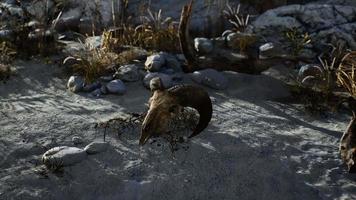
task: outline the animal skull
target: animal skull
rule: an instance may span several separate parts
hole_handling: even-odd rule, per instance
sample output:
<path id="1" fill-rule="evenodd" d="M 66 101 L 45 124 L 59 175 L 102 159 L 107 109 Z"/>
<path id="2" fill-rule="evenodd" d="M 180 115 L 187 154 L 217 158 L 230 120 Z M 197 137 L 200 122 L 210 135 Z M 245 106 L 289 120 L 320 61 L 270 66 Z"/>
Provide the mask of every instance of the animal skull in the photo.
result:
<path id="1" fill-rule="evenodd" d="M 349 105 L 352 110 L 353 114 L 353 116 L 346 130 L 341 139 L 340 149 L 339 149 L 341 156 L 342 160 L 344 161 L 348 168 L 348 172 L 351 173 L 356 173 L 356 100 L 351 97 L 349 99 Z"/>
<path id="2" fill-rule="evenodd" d="M 189 137 L 190 138 L 198 134 L 206 128 L 210 121 L 212 116 L 212 104 L 208 93 L 201 88 L 191 85 L 182 85 L 173 87 L 169 89 L 164 89 L 161 80 L 158 78 L 156 78 L 151 80 L 150 84 L 153 94 L 149 100 L 149 109 L 147 115 L 146 115 L 142 125 L 141 136 L 139 142 L 140 145 L 144 145 L 150 137 L 154 136 L 158 136 L 167 133 L 168 129 L 168 125 L 171 119 L 176 115 L 181 112 L 183 107 L 191 107 L 197 110 L 200 116 L 199 121 L 196 127 L 193 132 Z"/>

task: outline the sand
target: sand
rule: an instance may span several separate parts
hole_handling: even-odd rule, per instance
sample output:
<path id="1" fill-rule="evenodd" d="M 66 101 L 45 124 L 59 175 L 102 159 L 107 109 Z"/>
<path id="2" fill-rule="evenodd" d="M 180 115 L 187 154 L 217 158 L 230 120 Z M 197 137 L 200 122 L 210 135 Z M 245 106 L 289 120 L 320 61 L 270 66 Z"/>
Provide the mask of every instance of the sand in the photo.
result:
<path id="1" fill-rule="evenodd" d="M 356 199 L 356 176 L 347 173 L 338 153 L 339 140 L 351 116 L 346 110 L 340 113 L 328 113 L 324 116 L 312 116 L 304 111 L 301 105 L 275 101 L 290 94 L 281 81 L 265 75 L 253 76 L 224 71 L 230 82 L 228 89 L 221 91 L 206 88 L 212 98 L 214 112 L 212 121 L 205 131 L 184 145 L 188 147 L 172 153 L 167 143 L 163 140 L 143 147 L 138 146 L 139 131 L 134 131 L 118 135 L 113 132 L 108 132 L 107 141 L 111 144 L 106 152 L 90 156 L 82 162 L 73 166 L 65 167 L 61 172 L 53 173 L 45 169 L 40 160 L 43 153 L 55 146 L 73 146 L 72 137 L 79 136 L 85 141 L 78 147 L 83 147 L 93 141 L 103 141 L 102 133 L 94 128 L 95 123 L 122 116 L 130 112 L 144 112 L 150 93 L 140 82 L 127 84 L 128 93 L 122 96 L 109 95 L 98 99 L 90 97 L 86 94 L 74 94 L 66 90 L 66 77 L 57 65 L 44 64 L 39 61 L 17 61 L 14 66 L 18 73 L 5 84 L 0 84 L 0 199 L 86 199 L 113 199 L 117 200 L 136 199 L 170 199 L 284 199 Z"/>

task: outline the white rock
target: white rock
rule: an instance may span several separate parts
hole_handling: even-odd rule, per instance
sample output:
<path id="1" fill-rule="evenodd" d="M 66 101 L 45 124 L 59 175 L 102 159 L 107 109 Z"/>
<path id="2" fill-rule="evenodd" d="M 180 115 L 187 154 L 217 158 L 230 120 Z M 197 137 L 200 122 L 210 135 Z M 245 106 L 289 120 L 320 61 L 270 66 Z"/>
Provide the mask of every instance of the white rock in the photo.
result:
<path id="1" fill-rule="evenodd" d="M 71 76 L 68 81 L 67 86 L 67 88 L 71 91 L 75 93 L 80 92 L 83 88 L 85 83 L 83 77 L 79 76 Z"/>
<path id="2" fill-rule="evenodd" d="M 108 143 L 106 142 L 93 142 L 89 144 L 83 149 L 87 152 L 85 153 L 91 154 L 95 154 L 100 153 L 106 151 L 108 147 Z"/>
<path id="3" fill-rule="evenodd" d="M 109 93 L 123 95 L 125 92 L 126 94 L 126 87 L 125 85 L 121 80 L 117 79 L 118 80 L 114 80 L 110 82 L 106 85 L 106 87 Z"/>
<path id="4" fill-rule="evenodd" d="M 84 150 L 76 147 L 61 146 L 59 147 L 55 147 L 51 149 L 44 153 L 42 157 L 42 161 L 46 166 L 51 167 L 59 167 L 72 165 L 78 163 L 82 161 L 86 158 L 87 154 Z"/>
<path id="5" fill-rule="evenodd" d="M 212 52 L 214 48 L 213 44 L 211 40 L 206 38 L 195 38 L 194 41 L 194 46 L 197 51 L 202 54 L 208 54 Z"/>
<path id="6" fill-rule="evenodd" d="M 145 61 L 145 66 L 146 70 L 150 71 L 151 72 L 156 72 L 160 70 L 165 64 L 166 60 L 163 54 L 155 54 L 157 55 L 152 55 L 148 57 L 147 58 L 146 63 Z"/>

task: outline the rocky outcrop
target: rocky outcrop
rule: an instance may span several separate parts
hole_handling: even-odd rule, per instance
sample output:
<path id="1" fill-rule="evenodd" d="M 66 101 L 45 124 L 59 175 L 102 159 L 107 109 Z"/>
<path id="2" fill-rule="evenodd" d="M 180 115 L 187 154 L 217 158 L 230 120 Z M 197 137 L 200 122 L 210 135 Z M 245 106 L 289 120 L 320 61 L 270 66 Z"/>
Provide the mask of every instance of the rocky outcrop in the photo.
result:
<path id="1" fill-rule="evenodd" d="M 250 30 L 262 36 L 269 41 L 281 43 L 285 43 L 284 32 L 292 28 L 296 28 L 303 33 L 309 33 L 313 42 L 313 48 L 319 51 L 323 51 L 328 43 L 335 43 L 339 41 L 345 42 L 349 48 L 356 49 L 356 7 L 350 6 L 331 5 L 321 4 L 309 4 L 307 5 L 293 5 L 281 7 L 268 11 L 261 15 L 252 23 L 252 27 Z"/>

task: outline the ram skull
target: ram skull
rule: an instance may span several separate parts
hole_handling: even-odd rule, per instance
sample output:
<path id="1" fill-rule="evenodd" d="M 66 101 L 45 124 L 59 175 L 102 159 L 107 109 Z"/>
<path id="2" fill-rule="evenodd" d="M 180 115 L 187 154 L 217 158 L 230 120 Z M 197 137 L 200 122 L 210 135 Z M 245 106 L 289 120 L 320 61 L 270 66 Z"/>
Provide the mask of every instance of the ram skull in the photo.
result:
<path id="1" fill-rule="evenodd" d="M 190 138 L 196 136 L 208 126 L 212 116 L 212 105 L 210 97 L 206 91 L 199 87 L 191 85 L 183 85 L 175 86 L 169 89 L 164 89 L 162 82 L 159 78 L 155 78 L 149 83 L 153 94 L 149 100 L 149 108 L 142 125 L 141 136 L 139 142 L 140 145 L 144 145 L 148 140 L 150 138 L 154 136 L 159 136 L 168 133 L 168 126 L 173 117 L 174 117 L 182 111 L 183 107 L 190 107 L 196 109 L 199 114 L 199 121 L 193 132 L 189 137 Z"/>

